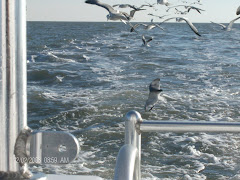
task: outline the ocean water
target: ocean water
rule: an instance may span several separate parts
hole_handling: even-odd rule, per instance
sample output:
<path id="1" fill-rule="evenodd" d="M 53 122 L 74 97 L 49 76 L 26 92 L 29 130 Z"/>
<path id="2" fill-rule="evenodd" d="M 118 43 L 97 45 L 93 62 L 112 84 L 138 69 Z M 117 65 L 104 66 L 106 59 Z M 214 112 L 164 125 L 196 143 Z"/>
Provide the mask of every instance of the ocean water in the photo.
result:
<path id="1" fill-rule="evenodd" d="M 28 22 L 27 26 L 28 90 L 28 124 L 32 129 L 66 131 L 76 136 L 79 141 L 81 148 L 79 156 L 70 164 L 62 166 L 44 165 L 32 165 L 30 169 L 47 173 L 66 174 L 95 175 L 107 179 L 113 179 L 116 160 L 119 149 L 124 143 L 124 115 L 131 110 L 136 110 L 141 113 L 143 119 L 150 120 L 176 120 L 235 121 L 240 122 L 239 104 L 240 98 L 240 24 L 234 24 L 233 30 L 229 32 L 221 30 L 213 24 L 195 24 L 202 36 L 197 37 L 185 23 L 167 23 L 162 25 L 166 31 L 155 29 L 148 31 L 139 29 L 139 34 L 129 32 L 130 28 L 122 23 L 66 22 Z M 228 133 L 221 134 L 207 133 L 144 133 L 142 137 L 142 179 L 164 179 L 168 180 L 185 179 L 240 179 L 240 135 Z M 160 78 L 163 91 L 159 102 L 151 112 L 144 112 L 144 105 L 148 95 L 148 87 L 151 81 L 156 78 Z M 142 45 L 141 34 L 154 37 L 148 47 Z"/>

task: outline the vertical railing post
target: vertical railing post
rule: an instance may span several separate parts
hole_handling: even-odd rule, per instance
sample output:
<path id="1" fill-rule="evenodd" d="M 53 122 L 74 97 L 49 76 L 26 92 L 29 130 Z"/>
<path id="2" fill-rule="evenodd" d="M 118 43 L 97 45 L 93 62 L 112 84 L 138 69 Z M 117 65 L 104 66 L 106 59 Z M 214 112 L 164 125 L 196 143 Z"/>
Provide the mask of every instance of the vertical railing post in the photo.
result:
<path id="1" fill-rule="evenodd" d="M 1 131 L 0 142 L 1 146 L 0 155 L 0 171 L 5 172 L 19 172 L 19 166 L 16 160 L 14 153 L 14 146 L 19 133 L 23 128 L 27 126 L 27 100 L 26 93 L 27 95 L 26 85 L 27 81 L 26 80 L 26 0 L 20 0 L 16 1 L 12 0 L 1 0 L 0 20 L 1 28 L 0 48 L 1 52 L 0 52 L 2 75 L 2 82 L 1 99 L 1 108 L 0 112 L 1 114 L 0 119 Z"/>
<path id="2" fill-rule="evenodd" d="M 132 145 L 138 149 L 138 156 L 136 159 L 135 168 L 135 172 L 134 176 L 136 180 L 140 180 L 141 178 L 141 140 L 141 134 L 139 130 L 139 125 L 142 121 L 141 114 L 136 111 L 131 111 L 126 114 L 125 127 L 125 144 L 128 144 Z"/>

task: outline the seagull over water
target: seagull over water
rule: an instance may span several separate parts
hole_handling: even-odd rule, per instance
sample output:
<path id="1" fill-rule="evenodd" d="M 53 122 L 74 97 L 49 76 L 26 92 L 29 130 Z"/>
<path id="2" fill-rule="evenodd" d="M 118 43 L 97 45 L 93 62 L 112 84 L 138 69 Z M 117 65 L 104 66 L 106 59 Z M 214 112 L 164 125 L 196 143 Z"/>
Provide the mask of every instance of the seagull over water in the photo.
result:
<path id="1" fill-rule="evenodd" d="M 164 30 L 162 27 L 157 24 L 152 22 L 151 24 L 144 24 L 142 23 L 136 24 L 133 26 L 131 26 L 131 28 L 130 32 L 136 31 L 135 32 L 137 31 L 135 29 L 140 26 L 144 26 L 146 30 L 150 30 L 154 28 L 158 27 L 162 30 Z"/>
<path id="2" fill-rule="evenodd" d="M 154 39 L 151 37 L 150 37 L 146 39 L 144 35 L 142 35 L 142 39 L 143 43 L 144 46 L 148 46 L 149 47 L 148 43 Z"/>
<path id="3" fill-rule="evenodd" d="M 151 111 L 156 103 L 158 102 L 160 93 L 162 92 L 162 89 L 160 89 L 160 78 L 156 78 L 158 79 L 154 79 L 149 86 L 149 95 L 144 108 L 146 112 L 147 111 Z"/>
<path id="4" fill-rule="evenodd" d="M 95 0 L 86 0 L 85 3 L 90 4 L 92 4 L 102 7 L 108 11 L 110 13 L 107 15 L 107 19 L 110 20 L 120 20 L 124 22 L 126 25 L 126 21 L 129 21 L 128 17 L 126 17 L 126 13 L 115 10 L 112 6 L 111 6 L 107 4 L 99 2 L 101 1 Z"/>
<path id="5" fill-rule="evenodd" d="M 224 24 L 212 22 L 212 21 L 210 22 L 216 24 L 222 27 L 222 29 L 227 31 L 231 31 L 233 25 L 236 20 L 240 19 L 240 16 L 236 18 L 231 21 L 230 22 L 226 27 Z"/>
<path id="6" fill-rule="evenodd" d="M 184 17 L 171 17 L 173 18 L 169 18 L 160 23 L 159 25 L 167 21 L 174 19 L 176 19 L 177 22 L 185 21 L 189 26 L 192 30 L 193 32 L 199 36 L 201 36 L 198 31 L 196 27 L 192 24 L 193 23 L 186 18 Z"/>

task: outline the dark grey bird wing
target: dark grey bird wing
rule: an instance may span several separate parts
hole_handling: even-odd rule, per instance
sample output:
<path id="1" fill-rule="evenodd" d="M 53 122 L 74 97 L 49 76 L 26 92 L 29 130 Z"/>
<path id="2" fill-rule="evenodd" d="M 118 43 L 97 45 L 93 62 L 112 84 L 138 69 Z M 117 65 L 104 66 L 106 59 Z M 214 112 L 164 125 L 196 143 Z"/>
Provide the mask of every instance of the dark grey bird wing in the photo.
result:
<path id="1" fill-rule="evenodd" d="M 111 7 L 117 7 L 118 6 L 120 8 L 127 8 L 131 5 L 127 4 L 116 4 Z"/>
<path id="2" fill-rule="evenodd" d="M 157 92 L 161 90 L 160 87 L 160 78 L 156 78 L 158 79 L 153 80 L 149 86 L 149 90 L 150 92 L 157 91 Z"/>
<path id="3" fill-rule="evenodd" d="M 151 37 L 148 39 L 147 39 L 146 43 L 148 43 L 154 39 Z"/>
<path id="4" fill-rule="evenodd" d="M 136 11 L 136 10 L 131 10 L 130 12 L 130 16 L 132 19 L 134 15 Z"/>
<path id="5" fill-rule="evenodd" d="M 236 14 L 237 15 L 239 15 L 240 13 L 240 5 L 237 9 Z"/>
<path id="6" fill-rule="evenodd" d="M 95 0 L 86 0 L 85 3 L 91 4 L 95 4 L 96 5 L 104 8 L 111 13 L 115 12 L 115 11 L 112 6 L 111 6 L 107 4 L 99 2 L 101 1 Z"/>
<path id="7" fill-rule="evenodd" d="M 191 9 L 193 9 L 197 11 L 197 12 L 201 14 L 201 11 L 205 11 L 205 10 L 198 8 L 197 8 L 193 6 L 189 6 L 188 8 L 188 11 L 189 13 Z"/>
<path id="8" fill-rule="evenodd" d="M 140 24 L 136 24 L 133 26 L 132 27 L 130 30 L 130 32 L 137 31 L 135 30 L 139 25 L 140 27 Z"/>
<path id="9" fill-rule="evenodd" d="M 175 19 L 176 19 L 176 17 L 172 17 L 167 19 L 166 19 L 158 24 L 159 25 L 160 25 L 170 20 Z"/>

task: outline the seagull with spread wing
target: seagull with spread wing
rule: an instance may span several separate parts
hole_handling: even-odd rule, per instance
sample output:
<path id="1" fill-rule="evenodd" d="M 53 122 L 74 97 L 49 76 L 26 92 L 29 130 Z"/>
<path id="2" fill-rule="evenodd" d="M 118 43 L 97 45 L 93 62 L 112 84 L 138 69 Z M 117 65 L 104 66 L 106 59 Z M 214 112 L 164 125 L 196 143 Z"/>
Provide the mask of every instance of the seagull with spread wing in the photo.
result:
<path id="1" fill-rule="evenodd" d="M 153 37 L 150 37 L 146 39 L 144 35 L 142 35 L 143 46 L 148 46 L 149 48 L 149 44 L 148 43 L 153 40 Z"/>
<path id="2" fill-rule="evenodd" d="M 216 23 L 211 21 L 211 23 L 216 24 L 222 27 L 222 29 L 227 31 L 231 31 L 233 25 L 236 20 L 240 19 L 240 16 L 236 18 L 231 21 L 230 22 L 226 27 L 225 25 L 220 23 Z"/>
<path id="3" fill-rule="evenodd" d="M 191 21 L 184 17 L 171 17 L 173 18 L 169 18 L 163 21 L 158 25 L 161 25 L 163 23 L 173 19 L 176 19 L 177 22 L 185 21 L 189 26 L 194 33 L 199 36 L 201 36 L 198 31 L 196 27 L 193 25 Z"/>
<path id="4" fill-rule="evenodd" d="M 93 4 L 101 7 L 107 10 L 110 13 L 107 15 L 107 19 L 110 20 L 120 20 L 125 23 L 127 22 L 125 21 L 129 21 L 129 17 L 126 16 L 127 13 L 118 11 L 116 10 L 111 6 L 107 4 L 101 2 L 97 0 L 86 0 L 85 3 L 89 4 Z M 130 16 L 129 14 L 128 16 Z"/>

